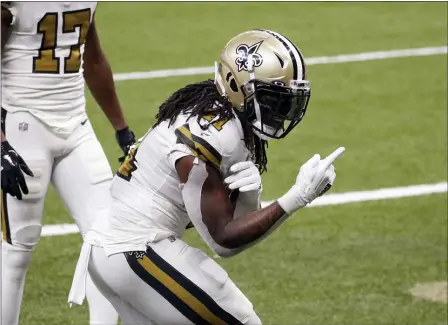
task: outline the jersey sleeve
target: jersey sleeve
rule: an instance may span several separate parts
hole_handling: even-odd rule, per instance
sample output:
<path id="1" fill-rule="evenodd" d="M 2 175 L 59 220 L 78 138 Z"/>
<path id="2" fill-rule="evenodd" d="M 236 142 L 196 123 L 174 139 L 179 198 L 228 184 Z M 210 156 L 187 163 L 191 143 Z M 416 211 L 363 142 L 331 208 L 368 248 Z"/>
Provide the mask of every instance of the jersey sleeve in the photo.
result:
<path id="1" fill-rule="evenodd" d="M 195 127 L 194 123 L 188 123 L 179 127 L 174 131 L 177 138 L 177 143 L 182 143 L 197 157 L 202 160 L 211 164 L 218 169 L 221 167 L 222 159 L 222 154 L 223 148 L 219 139 L 216 135 L 199 129 Z"/>
<path id="2" fill-rule="evenodd" d="M 220 121 L 217 123 L 211 123 L 206 128 L 204 123 L 210 122 L 207 118 L 199 121 L 195 118 L 191 118 L 187 123 L 177 128 L 175 132 L 178 144 L 182 144 L 188 148 L 192 154 L 202 160 L 209 163 L 221 171 L 224 176 L 226 176 L 230 167 L 236 162 L 246 160 L 247 156 L 240 154 L 242 141 L 240 133 L 233 120 L 225 121 Z"/>

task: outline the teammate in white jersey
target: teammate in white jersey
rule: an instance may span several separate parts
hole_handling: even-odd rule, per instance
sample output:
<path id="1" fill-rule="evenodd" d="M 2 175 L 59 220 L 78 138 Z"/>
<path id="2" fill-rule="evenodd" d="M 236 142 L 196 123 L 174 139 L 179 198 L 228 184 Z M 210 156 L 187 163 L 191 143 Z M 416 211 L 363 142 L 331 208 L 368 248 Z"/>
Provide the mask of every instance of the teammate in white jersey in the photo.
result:
<path id="1" fill-rule="evenodd" d="M 115 91 L 111 69 L 102 51 L 94 23 L 94 16 L 97 6 L 96 2 L 2 2 L 2 162 L 6 162 L 1 176 L 9 181 L 2 184 L 2 230 L 3 234 L 2 253 L 2 325 L 17 325 L 26 273 L 35 247 L 41 235 L 43 206 L 48 187 L 51 182 L 84 235 L 94 219 L 104 217 L 110 207 L 111 198 L 109 191 L 112 175 L 108 161 L 87 117 L 85 106 L 84 81 L 115 130 L 118 143 L 125 153 L 134 142 L 134 136 L 127 126 Z M 116 324 L 118 316 L 114 309 L 92 283 L 87 290 L 89 301 L 91 324 Z M 25 176 L 26 185 L 19 167 L 30 176 Z"/>
<path id="2" fill-rule="evenodd" d="M 107 219 L 95 223 L 86 236 L 69 297 L 69 302 L 81 304 L 83 299 L 82 281 L 86 267 L 100 290 L 115 307 L 126 325 L 137 324 L 261 324 L 250 302 L 229 278 L 225 270 L 203 252 L 190 246 L 182 240 L 185 229 L 192 224 L 215 253 L 223 257 L 229 257 L 244 251 L 270 234 L 294 212 L 304 207 L 331 187 L 336 175 L 332 164 L 345 149 L 340 148 L 323 160 L 317 154 L 301 167 L 295 183 L 286 194 L 265 208 L 260 207 L 261 180 L 260 172 L 265 171 L 267 162 L 265 148 L 266 140 L 284 138 L 304 117 L 310 94 L 310 86 L 306 76 L 304 60 L 298 48 L 284 36 L 270 30 L 253 30 L 238 35 L 229 42 L 222 52 L 215 79 L 189 85 L 175 92 L 160 108 L 155 125 L 131 148 L 130 153 L 118 171 L 112 185 L 113 206 L 112 213 Z"/>

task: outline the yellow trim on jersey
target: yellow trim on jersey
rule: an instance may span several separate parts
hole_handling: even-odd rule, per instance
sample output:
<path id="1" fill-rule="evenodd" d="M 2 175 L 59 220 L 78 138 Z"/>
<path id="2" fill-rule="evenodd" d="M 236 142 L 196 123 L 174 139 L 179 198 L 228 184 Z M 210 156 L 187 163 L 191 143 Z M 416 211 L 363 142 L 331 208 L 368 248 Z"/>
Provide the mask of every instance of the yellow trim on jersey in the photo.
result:
<path id="1" fill-rule="evenodd" d="M 221 131 L 223 127 L 229 120 L 227 117 L 217 121 L 213 122 L 212 122 L 217 116 L 218 115 L 211 113 L 209 113 L 205 115 L 204 114 L 203 119 L 209 122 L 211 122 L 211 125 L 217 129 L 215 130 Z"/>
<path id="2" fill-rule="evenodd" d="M 214 148 L 205 140 L 199 137 L 192 134 L 187 125 L 184 125 L 177 128 L 176 133 L 179 141 L 189 147 L 192 152 L 200 159 L 209 162 L 213 165 L 219 169 L 221 164 L 222 158 L 221 154 Z"/>
<path id="3" fill-rule="evenodd" d="M 200 301 L 188 291 L 180 284 L 161 269 L 151 260 L 147 256 L 143 256 L 142 258 L 137 259 L 139 264 L 150 274 L 167 288 L 187 305 L 195 312 L 199 315 L 205 320 L 211 324 L 215 325 L 226 325 L 227 323 L 223 320 L 214 314 Z"/>
<path id="4" fill-rule="evenodd" d="M 11 244 L 10 231 L 9 226 L 8 213 L 7 208 L 7 204 L 6 200 L 7 200 L 6 194 L 7 193 L 2 190 L 1 191 L 1 227 L 3 235 L 3 240 Z"/>

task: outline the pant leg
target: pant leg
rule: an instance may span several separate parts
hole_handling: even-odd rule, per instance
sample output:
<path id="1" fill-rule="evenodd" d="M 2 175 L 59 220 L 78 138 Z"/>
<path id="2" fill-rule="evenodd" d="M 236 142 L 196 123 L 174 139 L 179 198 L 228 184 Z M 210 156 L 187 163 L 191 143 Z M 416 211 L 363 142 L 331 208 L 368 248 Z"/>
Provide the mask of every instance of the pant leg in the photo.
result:
<path id="1" fill-rule="evenodd" d="M 83 236 L 96 218 L 106 218 L 111 204 L 111 198 L 109 189 L 112 178 L 112 172 L 107 159 L 101 146 L 97 139 L 89 122 L 77 128 L 67 141 L 68 153 L 56 159 L 53 171 L 52 180 L 53 184 L 69 213 L 73 217 Z M 89 307 L 90 325 L 117 325 L 118 315 L 112 306 L 96 287 L 88 276 L 86 293 Z"/>
<path id="2" fill-rule="evenodd" d="M 261 324 L 250 302 L 234 284 L 229 278 L 227 274 L 215 261 L 199 250 L 191 247 L 179 239 L 171 240 L 167 239 L 151 245 L 146 252 L 136 252 L 121 254 L 115 254 L 109 257 L 107 261 L 99 259 L 95 250 L 92 251 L 91 261 L 89 268 L 94 267 L 97 271 L 96 276 L 111 290 L 141 313 L 158 324 L 171 324 L 175 325 L 194 324 Z"/>
<path id="3" fill-rule="evenodd" d="M 35 247 L 40 238 L 44 200 L 48 189 L 53 161 L 51 154 L 52 139 L 51 134 L 40 122 L 31 115 L 25 112 L 16 112 L 14 113 L 6 113 L 2 126 L 7 139 L 13 148 L 20 154 L 34 174 L 34 177 L 25 176 L 29 191 L 29 195 L 24 195 L 21 201 L 2 192 L 2 212 L 1 210 L 3 239 L 2 248 L 2 279 L 1 283 L 2 295 L 2 325 L 14 325 L 18 324 L 26 274 Z"/>
<path id="4" fill-rule="evenodd" d="M 109 260 L 102 247 L 92 247 L 91 259 L 89 263 L 88 270 L 93 281 L 101 292 L 110 302 L 115 308 L 119 314 L 124 325 L 148 325 L 157 324 L 141 313 L 114 291 L 111 288 L 103 277 L 105 271 L 104 267 L 115 265 L 116 268 L 114 272 L 122 273 L 120 270 L 121 265 L 127 268 L 126 263 L 115 263 Z M 118 256 L 123 258 L 123 256 Z"/>
<path id="5" fill-rule="evenodd" d="M 82 235 L 84 235 L 95 219 L 107 217 L 111 204 L 112 199 L 109 191 L 111 182 L 113 176 L 109 163 L 100 143 L 99 143 L 89 122 L 87 122 L 74 132 L 74 133 L 67 141 L 68 152 L 64 155 L 56 158 L 51 181 L 62 200 L 69 213 L 74 219 L 80 230 Z"/>

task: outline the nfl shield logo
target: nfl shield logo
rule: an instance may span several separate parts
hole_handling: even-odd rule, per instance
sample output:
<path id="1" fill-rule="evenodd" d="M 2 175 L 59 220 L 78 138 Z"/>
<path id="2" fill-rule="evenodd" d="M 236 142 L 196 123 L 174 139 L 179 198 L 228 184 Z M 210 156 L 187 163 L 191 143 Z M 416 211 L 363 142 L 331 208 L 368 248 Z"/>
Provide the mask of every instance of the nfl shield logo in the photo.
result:
<path id="1" fill-rule="evenodd" d="M 19 125 L 19 131 L 27 131 L 28 129 L 28 123 L 24 122 L 20 122 Z"/>

